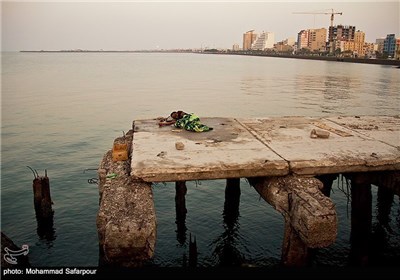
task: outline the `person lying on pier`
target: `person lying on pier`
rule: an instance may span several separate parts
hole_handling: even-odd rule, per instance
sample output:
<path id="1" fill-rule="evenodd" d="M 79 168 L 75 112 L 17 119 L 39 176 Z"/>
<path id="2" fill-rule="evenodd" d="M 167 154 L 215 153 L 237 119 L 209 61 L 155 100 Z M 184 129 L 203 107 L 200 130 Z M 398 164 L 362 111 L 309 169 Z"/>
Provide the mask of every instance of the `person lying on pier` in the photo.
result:
<path id="1" fill-rule="evenodd" d="M 182 111 L 174 111 L 166 118 L 158 118 L 159 120 L 159 125 L 160 127 L 175 124 L 176 120 L 180 119 L 185 115 L 187 115 L 188 114 Z"/>
<path id="2" fill-rule="evenodd" d="M 159 126 L 165 126 L 174 124 L 175 127 L 184 129 L 189 131 L 198 132 L 204 132 L 209 131 L 214 129 L 210 127 L 201 123 L 199 117 L 193 113 L 189 114 L 182 111 L 175 111 L 171 113 L 169 117 L 165 119 L 161 119 L 159 122 Z"/>
<path id="3" fill-rule="evenodd" d="M 201 123 L 199 117 L 192 113 L 190 114 L 186 114 L 181 118 L 176 120 L 175 125 L 175 127 L 180 128 L 182 128 L 189 131 L 198 132 L 204 132 L 209 131 L 214 129 L 210 127 Z"/>

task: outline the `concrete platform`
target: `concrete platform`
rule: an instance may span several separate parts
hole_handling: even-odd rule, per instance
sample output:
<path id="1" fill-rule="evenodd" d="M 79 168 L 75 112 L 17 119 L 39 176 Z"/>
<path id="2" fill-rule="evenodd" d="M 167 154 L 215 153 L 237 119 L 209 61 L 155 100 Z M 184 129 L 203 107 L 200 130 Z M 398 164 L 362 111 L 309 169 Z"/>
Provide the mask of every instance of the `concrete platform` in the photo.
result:
<path id="1" fill-rule="evenodd" d="M 159 127 L 157 120 L 135 120 L 134 125 L 134 133 L 132 145 L 131 176 L 150 182 L 214 179 L 264 176 L 280 176 L 292 173 L 305 175 L 390 170 L 400 170 L 400 116 L 362 116 L 360 117 L 332 117 L 326 118 L 286 117 L 244 119 L 222 118 L 201 118 L 201 122 L 213 128 L 213 131 L 198 133 L 178 129 L 173 126 Z M 311 138 L 310 134 L 313 129 L 319 129 L 330 133 L 329 138 Z M 175 142 L 183 142 L 184 150 L 176 150 Z"/>

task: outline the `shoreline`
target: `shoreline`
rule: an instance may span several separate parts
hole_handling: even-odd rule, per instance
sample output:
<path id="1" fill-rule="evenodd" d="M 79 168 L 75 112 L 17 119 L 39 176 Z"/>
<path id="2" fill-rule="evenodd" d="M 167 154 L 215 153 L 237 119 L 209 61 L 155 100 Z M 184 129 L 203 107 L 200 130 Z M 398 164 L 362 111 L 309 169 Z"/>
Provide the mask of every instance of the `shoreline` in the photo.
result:
<path id="1" fill-rule="evenodd" d="M 326 61 L 345 62 L 356 63 L 373 64 L 386 65 L 399 66 L 400 69 L 400 60 L 382 59 L 369 59 L 361 58 L 343 57 L 321 56 L 312 56 L 290 55 L 276 54 L 256 53 L 226 53 L 232 55 L 242 55 L 255 56 L 270 57 L 283 58 L 302 59 L 315 60 Z"/>
<path id="2" fill-rule="evenodd" d="M 257 52 L 225 52 L 211 51 L 199 52 L 188 50 L 163 50 L 159 51 L 145 50 L 141 51 L 129 50 L 76 50 L 67 51 L 69 50 L 42 50 L 38 51 L 32 50 L 22 50 L 21 53 L 184 53 L 207 54 L 230 55 L 252 56 L 269 57 L 280 58 L 303 59 L 313 60 L 328 61 L 342 62 L 353 63 L 359 63 L 381 65 L 385 65 L 398 66 L 400 69 L 400 60 L 388 59 L 369 59 L 361 58 L 345 57 L 323 56 L 312 56 L 296 55 L 276 54 L 272 54 Z"/>

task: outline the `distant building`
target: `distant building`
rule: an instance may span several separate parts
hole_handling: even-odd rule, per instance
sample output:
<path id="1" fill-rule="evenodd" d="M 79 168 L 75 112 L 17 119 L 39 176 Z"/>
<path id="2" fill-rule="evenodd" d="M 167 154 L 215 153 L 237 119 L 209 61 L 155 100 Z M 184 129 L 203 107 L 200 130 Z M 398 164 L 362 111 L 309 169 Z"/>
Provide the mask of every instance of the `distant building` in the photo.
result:
<path id="1" fill-rule="evenodd" d="M 309 32 L 306 30 L 301 30 L 298 34 L 297 45 L 297 49 L 299 50 L 303 48 L 308 48 L 308 40 Z"/>
<path id="2" fill-rule="evenodd" d="M 257 35 L 255 32 L 254 34 L 254 30 L 250 30 L 243 34 L 243 50 L 251 50 L 252 44 L 256 41 Z"/>
<path id="3" fill-rule="evenodd" d="M 380 53 L 383 53 L 384 44 L 385 38 L 378 38 L 377 40 L 376 38 L 376 43 L 377 47 L 376 51 Z"/>
<path id="4" fill-rule="evenodd" d="M 388 34 L 385 40 L 384 39 L 383 53 L 386 53 L 388 56 L 393 57 L 395 56 L 396 45 L 396 41 L 395 34 Z"/>
<path id="5" fill-rule="evenodd" d="M 288 53 L 292 53 L 295 51 L 295 47 L 296 43 L 294 38 L 288 38 L 284 40 L 276 43 L 274 46 L 274 50 L 278 52 Z"/>
<path id="6" fill-rule="evenodd" d="M 326 50 L 326 43 L 327 31 L 324 27 L 319 29 L 315 29 L 301 30 L 298 34 L 297 47 L 299 50 L 303 48 L 310 49 L 308 50 L 315 51 L 322 51 Z"/>
<path id="7" fill-rule="evenodd" d="M 353 55 L 358 57 L 360 56 L 364 56 L 365 52 L 364 48 L 365 40 L 365 33 L 359 30 L 354 33 L 354 39 L 352 40 L 343 40 L 345 39 L 339 40 L 340 44 L 340 48 L 342 52 L 346 52 L 346 51 Z"/>
<path id="8" fill-rule="evenodd" d="M 285 45 L 294 46 L 296 42 L 294 37 L 289 37 L 291 38 L 288 38 L 282 41 L 283 44 Z"/>
<path id="9" fill-rule="evenodd" d="M 396 60 L 400 60 L 400 38 L 397 38 L 396 41 L 396 48 L 394 57 Z"/>
<path id="10" fill-rule="evenodd" d="M 239 51 L 240 49 L 240 48 L 239 44 L 235 44 L 232 46 L 232 50 L 235 51 Z"/>
<path id="11" fill-rule="evenodd" d="M 340 41 L 349 41 L 354 40 L 355 30 L 355 26 L 336 25 L 336 26 L 331 27 L 330 25 L 329 29 L 328 40 L 329 46 L 327 47 L 330 47 L 330 42 L 334 42 L 335 46 L 335 50 L 339 46 L 341 45 Z"/>
<path id="12" fill-rule="evenodd" d="M 364 43 L 363 50 L 364 56 L 368 58 L 376 58 L 375 51 L 376 51 L 376 47 L 377 45 L 373 43 Z"/>
<path id="13" fill-rule="evenodd" d="M 329 27 L 329 33 L 328 38 L 330 42 L 331 39 L 336 40 L 354 40 L 355 31 L 356 27 L 355 26 L 351 26 L 337 25 L 338 26 Z"/>
<path id="14" fill-rule="evenodd" d="M 278 52 L 285 53 L 293 53 L 294 51 L 294 45 L 291 45 L 285 44 L 282 42 L 278 42 L 278 43 L 274 45 L 274 49 Z"/>
<path id="15" fill-rule="evenodd" d="M 355 43 L 354 48 L 354 52 L 357 53 L 358 56 L 362 56 L 365 55 L 364 44 L 365 46 L 365 33 L 359 30 L 355 32 L 354 41 Z"/>
<path id="16" fill-rule="evenodd" d="M 319 29 L 309 29 L 309 46 L 310 50 L 315 51 L 325 51 L 326 49 L 327 29 L 325 28 L 321 28 Z"/>
<path id="17" fill-rule="evenodd" d="M 256 40 L 254 42 L 251 47 L 252 50 L 263 50 L 271 48 L 275 47 L 274 46 L 274 33 L 270 32 L 265 32 L 263 31 L 260 36 L 258 36 Z"/>

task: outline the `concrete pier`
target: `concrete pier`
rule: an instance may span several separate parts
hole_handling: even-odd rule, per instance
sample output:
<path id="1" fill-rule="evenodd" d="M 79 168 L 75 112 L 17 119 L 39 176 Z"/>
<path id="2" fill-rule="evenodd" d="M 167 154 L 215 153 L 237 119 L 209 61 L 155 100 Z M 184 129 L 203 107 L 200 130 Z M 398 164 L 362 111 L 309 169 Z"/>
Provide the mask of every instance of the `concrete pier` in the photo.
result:
<path id="1" fill-rule="evenodd" d="M 337 217 L 334 203 L 320 191 L 324 187 L 321 181 L 311 177 L 300 177 L 291 175 L 280 177 L 270 177 L 254 179 L 249 179 L 250 182 L 264 200 L 265 200 L 283 215 L 285 220 L 285 229 L 284 238 L 282 246 L 282 264 L 290 266 L 302 266 L 307 265 L 309 256 L 308 249 L 326 247 L 334 243 L 337 233 Z"/>
<path id="2" fill-rule="evenodd" d="M 335 241 L 337 230 L 337 221 L 334 203 L 329 198 L 331 184 L 338 174 L 356 175 L 355 187 L 362 190 L 364 185 L 377 184 L 399 195 L 400 161 L 400 116 L 337 116 L 324 118 L 310 117 L 278 117 L 246 119 L 224 118 L 201 118 L 201 122 L 214 129 L 207 132 L 195 133 L 169 126 L 158 126 L 158 119 L 135 120 L 131 131 L 122 139 L 116 139 L 113 150 L 106 153 L 99 169 L 100 208 L 97 220 L 100 247 L 106 263 L 125 266 L 139 266 L 153 258 L 156 238 L 156 220 L 151 188 L 153 182 L 177 182 L 177 220 L 183 221 L 186 211 L 184 182 L 192 180 L 228 179 L 226 194 L 235 193 L 236 202 L 241 198 L 238 178 L 247 178 L 264 199 L 282 214 L 285 220 L 284 242 L 282 248 L 282 262 L 286 265 L 302 266 L 307 263 L 309 249 L 329 246 Z M 353 203 L 355 208 L 362 204 Z M 366 179 L 366 183 L 356 183 Z M 116 150 L 119 154 L 114 156 Z"/>
<path id="3" fill-rule="evenodd" d="M 132 177 L 152 182 L 232 178 L 266 176 L 281 176 L 290 174 L 309 175 L 334 174 L 348 172 L 365 172 L 391 170 L 400 170 L 400 116 L 363 116 L 359 117 L 331 117 L 327 118 L 295 117 L 262 118 L 250 119 L 212 118 L 201 118 L 202 122 L 215 129 L 205 133 L 195 133 L 177 129 L 172 126 L 159 127 L 156 120 L 138 120 L 134 122 L 133 159 L 131 165 L 131 173 Z M 310 134 L 313 129 L 319 129 L 330 133 L 329 138 L 311 138 Z M 182 142 L 185 148 L 177 151 L 175 142 Z"/>
<path id="4" fill-rule="evenodd" d="M 99 182 L 100 208 L 97 217 L 97 226 L 101 259 L 100 263 L 110 266 L 137 267 L 144 265 L 153 258 L 156 239 L 156 219 L 151 184 L 138 180 L 133 180 L 129 174 L 130 170 L 129 160 L 123 161 L 113 161 L 112 151 L 110 150 L 104 156 L 99 169 Z M 130 146 L 132 142 L 132 130 L 126 137 Z"/>

